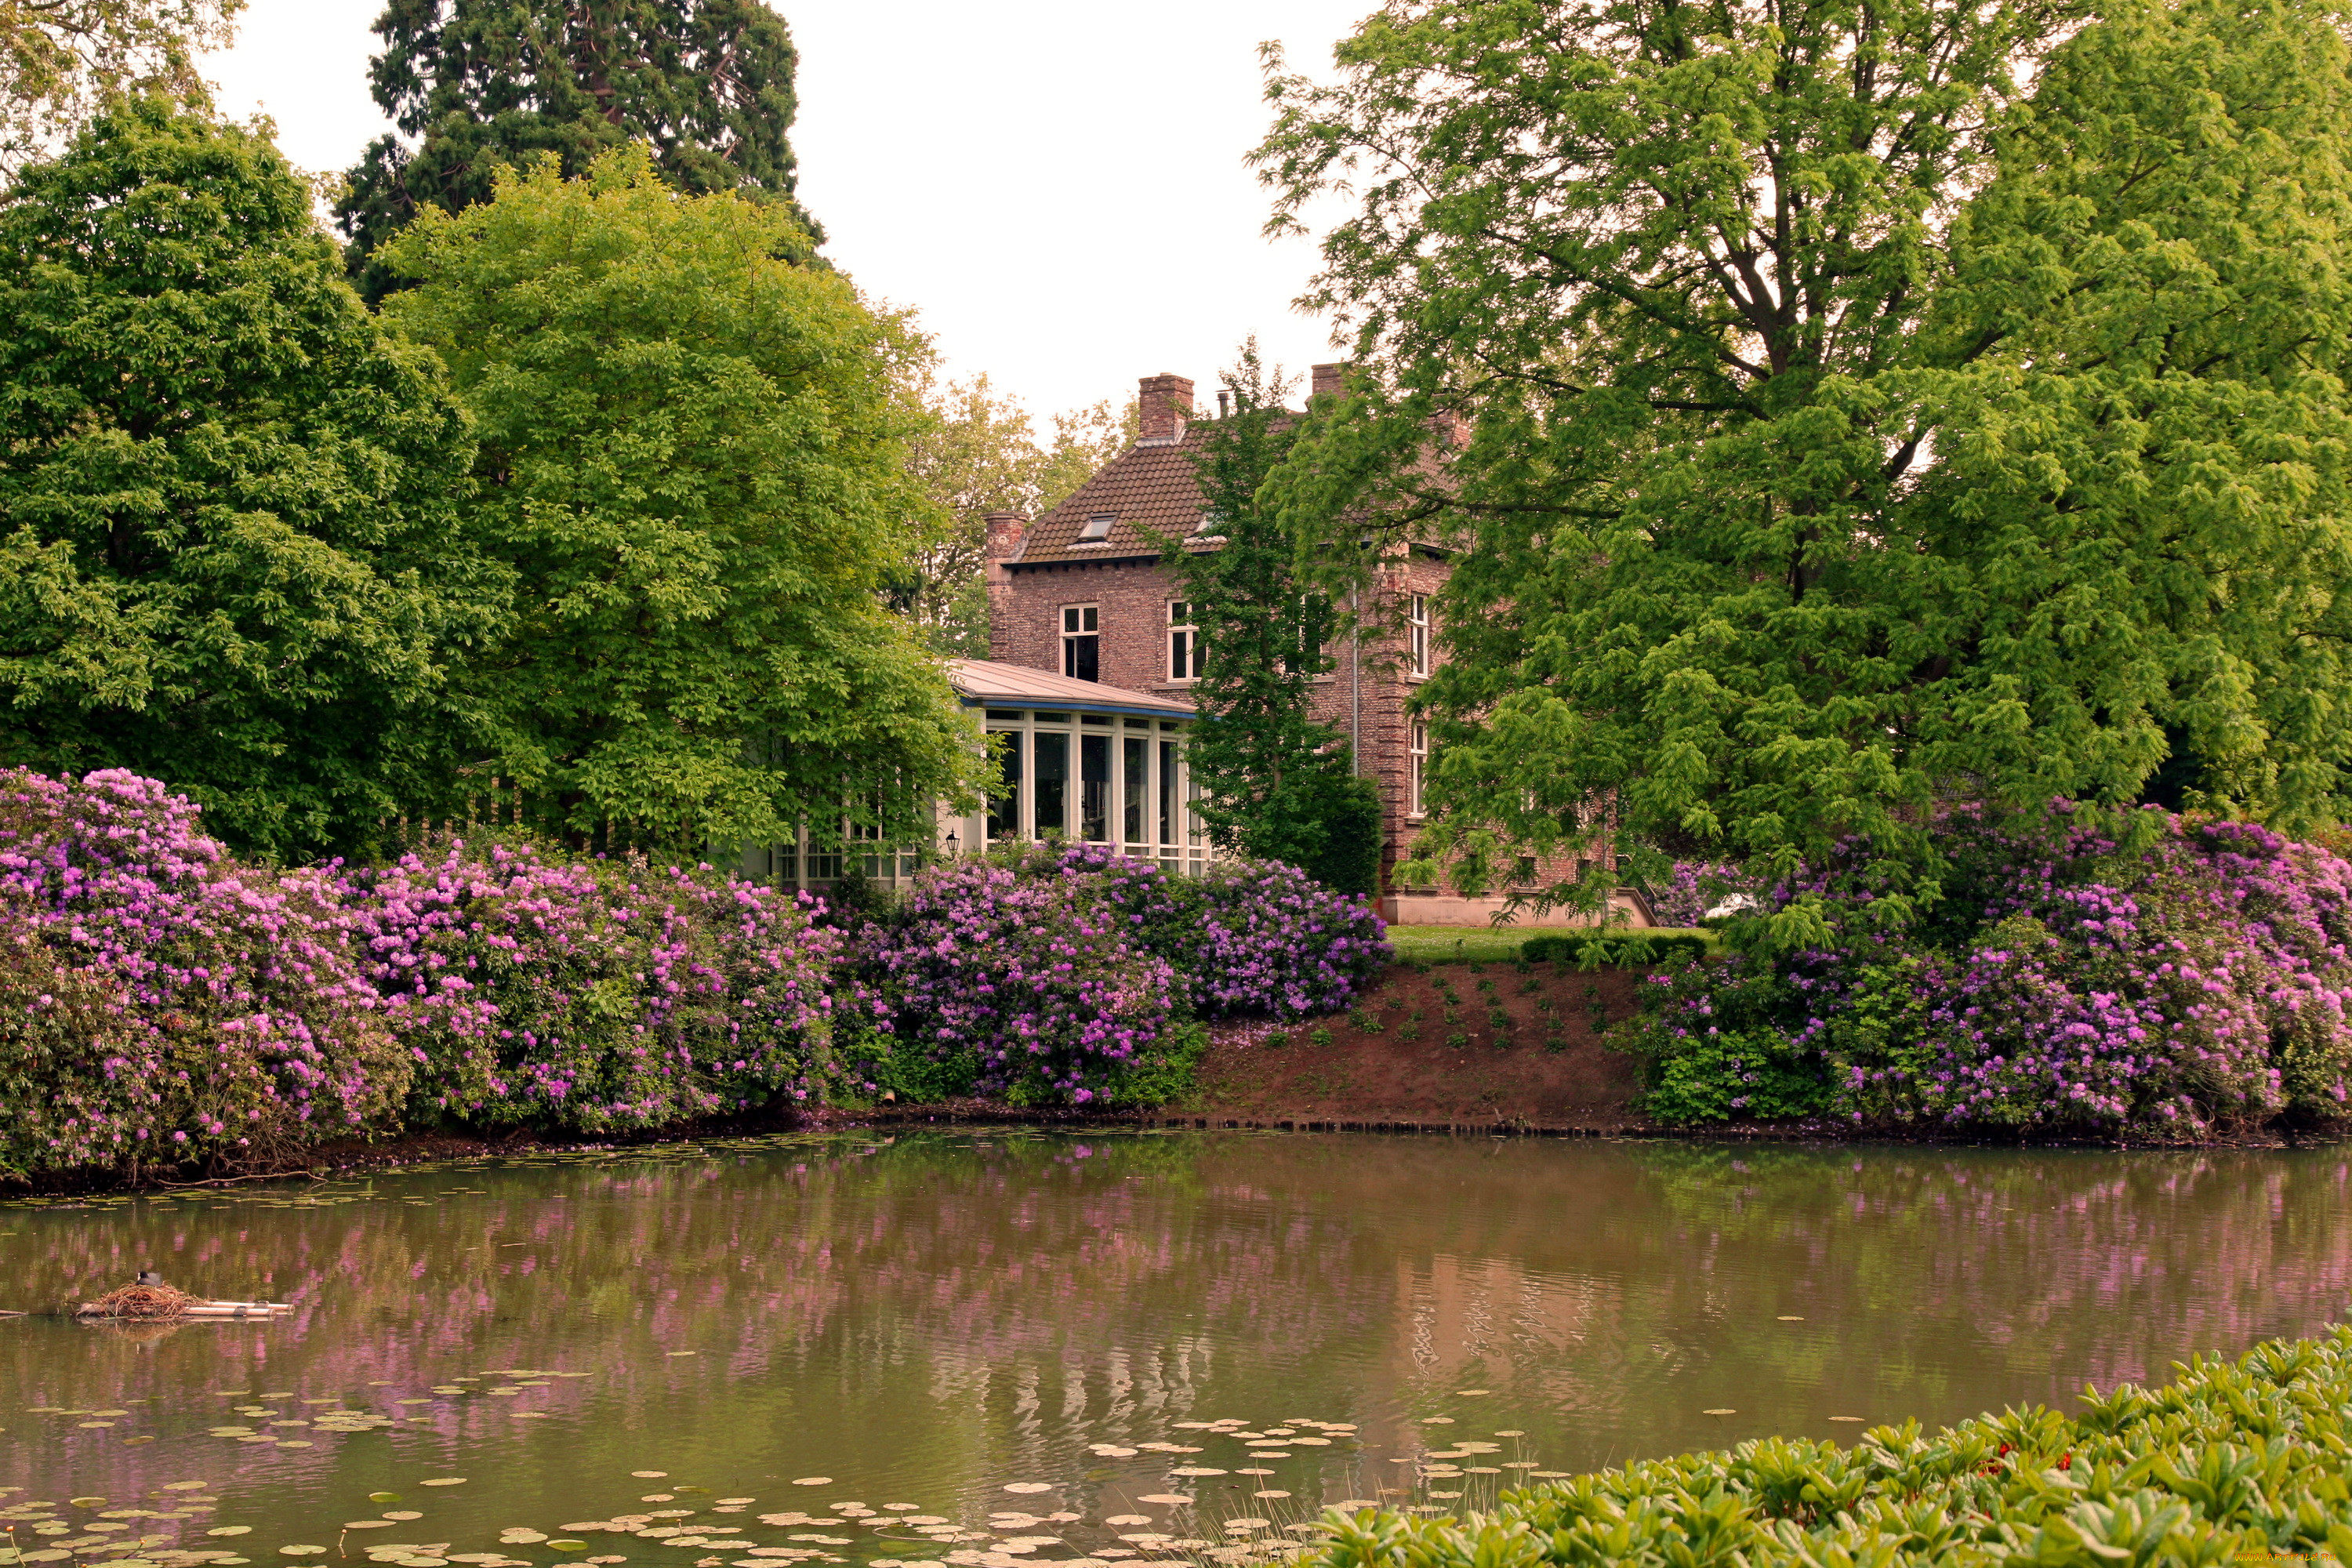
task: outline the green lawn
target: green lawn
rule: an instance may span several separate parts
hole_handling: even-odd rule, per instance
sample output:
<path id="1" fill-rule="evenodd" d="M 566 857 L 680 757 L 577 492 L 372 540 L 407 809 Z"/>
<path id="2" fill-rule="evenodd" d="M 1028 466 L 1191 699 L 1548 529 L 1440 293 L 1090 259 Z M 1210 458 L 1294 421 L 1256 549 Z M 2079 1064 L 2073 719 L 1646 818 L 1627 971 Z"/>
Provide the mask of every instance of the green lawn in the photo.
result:
<path id="1" fill-rule="evenodd" d="M 1521 944 L 1530 936 L 1557 928 L 1529 927 L 1466 927 L 1401 924 L 1389 927 L 1387 935 L 1401 960 L 1417 959 L 1425 962 L 1507 962 L 1519 956 Z M 1655 934 L 1694 934 L 1713 937 L 1708 931 L 1679 932 L 1660 929 Z"/>

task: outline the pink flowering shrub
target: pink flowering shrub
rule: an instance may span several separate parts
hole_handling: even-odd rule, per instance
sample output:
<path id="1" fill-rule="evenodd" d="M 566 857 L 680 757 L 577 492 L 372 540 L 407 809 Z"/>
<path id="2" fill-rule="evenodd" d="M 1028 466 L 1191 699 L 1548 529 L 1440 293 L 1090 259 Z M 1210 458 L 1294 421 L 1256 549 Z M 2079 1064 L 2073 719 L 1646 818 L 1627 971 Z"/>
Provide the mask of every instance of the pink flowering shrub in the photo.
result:
<path id="1" fill-rule="evenodd" d="M 959 861 L 926 871 L 893 918 L 868 927 L 863 940 L 874 1013 L 887 1019 L 898 1047 L 940 1064 L 966 1059 L 974 1089 L 1021 1101 L 1089 1102 L 1160 1037 L 1170 1020 L 1176 985 L 1170 968 L 1140 939 L 1146 914 L 1122 906 L 1112 876 L 1082 851 L 1066 858 L 1034 850 Z"/>
<path id="2" fill-rule="evenodd" d="M 1170 877 L 1155 864 L 1090 846 L 1014 848 L 925 872 L 908 902 L 864 938 L 875 1017 L 885 1022 L 897 1046 L 933 1064 L 968 1061 L 965 1080 L 983 1092 L 1084 1103 L 1118 1093 L 1180 1017 L 1253 1013 L 1292 1018 L 1344 1008 L 1391 958 L 1381 924 L 1362 898 L 1331 892 L 1293 867 L 1225 862 L 1200 879 Z"/>
<path id="3" fill-rule="evenodd" d="M 1178 915 L 1158 926 L 1156 948 L 1174 967 L 1196 1012 L 1204 1016 L 1256 1013 L 1287 1020 L 1341 1010 L 1350 1005 L 1393 958 L 1383 924 L 1364 897 L 1332 891 L 1296 867 L 1272 862 L 1223 861 L 1212 865 L 1202 878 L 1168 879 Z"/>
<path id="4" fill-rule="evenodd" d="M 1826 897 L 1843 939 L 1834 947 L 1774 962 L 1748 956 L 1660 974 L 1631 1041 L 1653 1060 L 1652 1108 L 1668 1121 L 1828 1115 L 1851 1123 L 2182 1137 L 2288 1113 L 2322 1121 L 2344 1117 L 2352 1088 L 2352 867 L 2322 847 L 2289 842 L 2255 825 L 2170 819 L 2154 849 L 2126 858 L 2059 813 L 2043 831 L 1996 830 L 1971 814 L 1955 814 L 1943 829 L 1956 870 L 1945 902 L 1900 932 L 1879 929 L 1862 916 L 1872 892 L 1833 866 L 1810 886 Z"/>
<path id="5" fill-rule="evenodd" d="M 528 848 L 453 843 L 430 859 L 414 855 L 383 870 L 352 872 L 344 879 L 368 976 L 383 996 L 386 1019 L 415 1063 L 407 1112 L 413 1123 L 594 1131 L 640 1130 L 770 1104 L 821 1100 L 834 1069 L 829 977 L 842 939 L 811 922 L 807 900 L 744 883 L 635 862 L 558 863 Z"/>
<path id="6" fill-rule="evenodd" d="M 350 917 L 320 872 L 278 875 L 237 866 L 199 828 L 197 809 L 156 782 L 110 770 L 70 783 L 20 770 L 0 773 L 0 1169 L 126 1168 L 203 1159 L 245 1162 L 390 1125 L 409 1083 L 408 1065 L 349 953 Z"/>
<path id="7" fill-rule="evenodd" d="M 1753 900 L 1758 889 L 1735 867 L 1715 862 L 1676 861 L 1665 883 L 1647 889 L 1651 912 L 1660 926 L 1687 929 L 1699 926 L 1711 911 L 1728 905 L 1736 909 Z"/>

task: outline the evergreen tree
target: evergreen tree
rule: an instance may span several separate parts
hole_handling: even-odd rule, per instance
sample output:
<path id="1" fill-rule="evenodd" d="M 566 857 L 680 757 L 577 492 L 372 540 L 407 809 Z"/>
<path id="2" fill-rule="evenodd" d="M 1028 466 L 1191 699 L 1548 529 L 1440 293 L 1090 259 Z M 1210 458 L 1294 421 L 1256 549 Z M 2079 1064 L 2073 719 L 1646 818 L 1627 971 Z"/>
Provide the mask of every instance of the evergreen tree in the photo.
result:
<path id="1" fill-rule="evenodd" d="M 1201 549 L 1199 540 L 1162 539 L 1161 557 L 1201 633 L 1206 656 L 1191 694 L 1200 711 L 1187 750 L 1192 775 L 1204 793 L 1196 808 L 1219 847 L 1300 866 L 1328 886 L 1365 894 L 1377 889 L 1380 838 L 1379 796 L 1374 781 L 1356 776 L 1346 731 L 1311 716 L 1314 680 L 1335 667 L 1328 647 L 1344 624 L 1330 598 L 1309 588 L 1297 569 L 1291 541 L 1274 513 L 1259 504 L 1259 490 L 1297 439 L 1297 417 L 1281 407 L 1284 383 L 1265 370 L 1252 339 L 1230 375 L 1234 410 L 1208 426 L 1196 458 L 1202 503 L 1220 543 Z"/>
<path id="2" fill-rule="evenodd" d="M 795 163 L 787 135 L 795 112 L 795 52 L 784 19 L 754 0 L 392 0 L 374 26 L 386 47 L 371 67 L 372 95 L 408 141 L 387 135 L 368 147 L 336 212 L 366 292 L 376 298 L 391 280 L 368 260 L 385 240 L 428 207 L 452 215 L 490 196 L 497 168 L 551 153 L 567 177 L 582 174 L 599 153 L 625 140 L 647 142 L 667 182 L 693 195 L 726 190 L 784 205 L 803 233 L 777 241 L 796 259 L 806 259 L 824 235 L 794 198 Z"/>
<path id="3" fill-rule="evenodd" d="M 345 282 L 334 244 L 313 226 L 309 186 L 259 135 L 135 100 L 98 117 L 58 161 L 29 168 L 0 209 L 0 761 L 51 771 L 123 767 L 163 779 L 205 805 L 208 827 L 236 845 L 292 858 L 364 844 L 382 816 L 441 811 L 486 728 L 452 689 L 448 668 L 503 631 L 507 575 L 469 542 L 461 510 L 475 447 L 433 355 L 393 340 Z"/>

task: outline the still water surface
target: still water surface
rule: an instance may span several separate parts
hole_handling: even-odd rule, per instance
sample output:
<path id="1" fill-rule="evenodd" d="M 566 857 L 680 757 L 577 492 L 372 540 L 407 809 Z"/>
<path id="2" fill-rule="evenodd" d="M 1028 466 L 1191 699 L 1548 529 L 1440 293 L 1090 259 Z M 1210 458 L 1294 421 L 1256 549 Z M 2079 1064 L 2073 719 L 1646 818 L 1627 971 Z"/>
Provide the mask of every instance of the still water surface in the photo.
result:
<path id="1" fill-rule="evenodd" d="M 1944 1422 L 2013 1403 L 2066 1403 L 2085 1382 L 2161 1381 L 2175 1360 L 2341 1320 L 2352 1291 L 2352 1150 L 2183 1152 L 1739 1149 L 1667 1143 L 1186 1133 L 1072 1136 L 992 1131 L 791 1138 L 85 1204 L 0 1207 L 0 1307 L 47 1310 L 155 1269 L 198 1294 L 294 1302 L 290 1320 L 117 1332 L 45 1316 L 0 1321 L 0 1482 L 28 1561 L 173 1563 L 193 1548 L 282 1564 L 281 1545 L 507 1563 L 584 1557 L 643 1563 L 960 1559 L 1012 1541 L 1021 1560 L 1150 1561 L 1178 1541 L 1265 1540 L 1328 1500 L 1379 1497 L 1449 1509 L 1533 1471 L 1570 1471 L 1774 1432 L 1851 1438 L 1876 1421 Z M 562 1527 L 689 1509 L 667 1539 Z M 340 1528 L 391 1511 L 412 1516 L 369 1532 Z"/>

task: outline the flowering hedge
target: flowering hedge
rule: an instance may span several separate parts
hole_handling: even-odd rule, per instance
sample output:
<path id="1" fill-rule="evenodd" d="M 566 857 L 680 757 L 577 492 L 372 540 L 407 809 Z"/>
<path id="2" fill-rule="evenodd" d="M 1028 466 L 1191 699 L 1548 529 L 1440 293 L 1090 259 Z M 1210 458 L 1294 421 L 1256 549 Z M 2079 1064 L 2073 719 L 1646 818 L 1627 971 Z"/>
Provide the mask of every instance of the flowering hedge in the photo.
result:
<path id="1" fill-rule="evenodd" d="M 871 929 L 864 943 L 882 1013 L 898 1042 L 937 1061 L 970 1054 L 981 1090 L 1087 1102 L 1105 1095 L 1182 1013 L 1208 1016 L 1246 1012 L 1293 1017 L 1343 1008 L 1391 956 L 1378 919 L 1362 899 L 1327 890 L 1293 867 L 1251 863 L 1221 864 L 1201 878 L 1170 877 L 1151 861 L 1126 858 L 1099 845 L 1058 849 L 1029 846 L 926 871 L 904 909 Z"/>
<path id="2" fill-rule="evenodd" d="M 276 876 L 231 864 L 219 845 L 198 831 L 196 809 L 156 783 L 122 772 L 98 772 L 75 784 L 16 771 L 0 774 L 0 1168 L 14 1173 L 68 1166 L 133 1167 L 210 1156 L 248 1161 L 386 1122 L 407 1089 L 409 1067 L 352 957 L 350 915 L 323 872 Z"/>
<path id="3" fill-rule="evenodd" d="M 427 860 L 413 854 L 383 871 L 355 871 L 344 879 L 369 976 L 385 1000 L 385 1018 L 415 1062 L 407 1113 L 412 1123 L 532 1127 L 574 1131 L 645 1129 L 769 1103 L 818 1099 L 832 1069 L 830 972 L 841 938 L 812 923 L 806 900 L 747 885 L 632 862 L 551 863 L 531 849 L 459 843 Z"/>
<path id="4" fill-rule="evenodd" d="M 971 1056 L 980 1091 L 1086 1103 L 1100 1095 L 1116 1074 L 1158 1039 L 1170 1019 L 1174 983 L 1168 964 L 1145 948 L 1100 874 L 1081 862 L 1033 855 L 962 860 L 921 874 L 907 902 L 889 921 L 869 928 L 865 945 L 884 1010 L 898 1043 L 939 1059 Z"/>
<path id="5" fill-rule="evenodd" d="M 1162 952 L 1188 984 L 1193 1007 L 1204 1016 L 1249 1013 L 1290 1019 L 1336 1011 L 1349 1005 L 1394 957 L 1382 923 L 1364 898 L 1325 889 L 1299 868 L 1276 862 L 1217 862 L 1198 879 L 1169 879 L 1179 914 L 1158 924 Z"/>
<path id="6" fill-rule="evenodd" d="M 1630 1041 L 1653 1059 L 1652 1109 L 1669 1121 L 1829 1115 L 1851 1123 L 2186 1136 L 2290 1112 L 2319 1120 L 2344 1116 L 2352 1085 L 2352 866 L 2321 847 L 2289 842 L 2255 825 L 2168 819 L 2155 848 L 2126 857 L 2057 813 L 2046 826 L 1997 828 L 1973 814 L 1956 813 L 1941 830 L 1955 872 L 1946 901 L 1899 931 L 1869 921 L 1870 886 L 1834 865 L 1808 886 L 1827 900 L 1837 943 L 1778 962 L 1748 955 L 1654 976 L 1649 1005 Z"/>
<path id="7" fill-rule="evenodd" d="M 1289 867 L 1235 866 L 1189 880 L 1091 848 L 961 862 L 924 874 L 911 898 L 849 938 L 814 920 L 815 901 L 692 870 L 627 861 L 562 862 L 529 847 L 451 842 L 379 869 L 336 865 L 283 873 L 236 864 L 200 827 L 196 809 L 158 783 L 117 771 L 72 781 L 0 772 L 0 1173 L 210 1160 L 257 1165 L 330 1138 L 440 1126 L 589 1132 L 655 1129 L 711 1115 L 871 1094 L 887 1060 L 892 1082 L 1082 1103 L 1167 1072 L 1200 1039 L 1169 1033 L 1182 1016 L 1250 1010 L 1290 1016 L 1344 1006 L 1389 955 L 1363 900 L 1327 893 Z"/>

